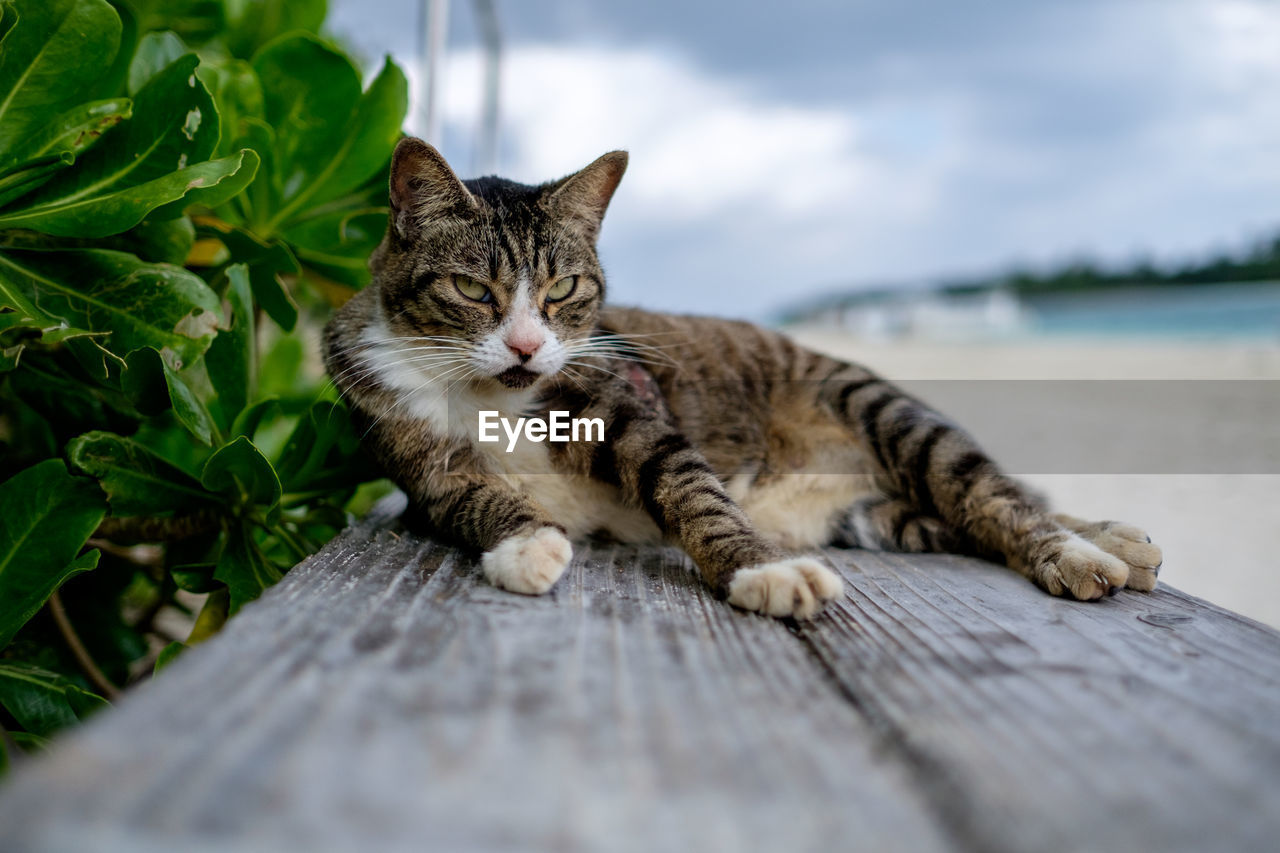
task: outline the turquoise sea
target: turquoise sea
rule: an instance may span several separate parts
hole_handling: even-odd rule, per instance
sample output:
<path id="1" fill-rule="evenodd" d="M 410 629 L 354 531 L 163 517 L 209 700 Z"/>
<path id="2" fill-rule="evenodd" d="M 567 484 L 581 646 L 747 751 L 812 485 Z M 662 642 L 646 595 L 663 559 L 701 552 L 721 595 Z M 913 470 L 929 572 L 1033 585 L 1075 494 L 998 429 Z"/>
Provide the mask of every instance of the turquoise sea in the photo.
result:
<path id="1" fill-rule="evenodd" d="M 1031 314 L 1028 332 L 1039 335 L 1142 335 L 1185 338 L 1250 338 L 1280 341 L 1280 282 L 1245 284 L 1223 284 L 1138 287 L 1094 292 L 1025 296 L 1021 299 Z"/>

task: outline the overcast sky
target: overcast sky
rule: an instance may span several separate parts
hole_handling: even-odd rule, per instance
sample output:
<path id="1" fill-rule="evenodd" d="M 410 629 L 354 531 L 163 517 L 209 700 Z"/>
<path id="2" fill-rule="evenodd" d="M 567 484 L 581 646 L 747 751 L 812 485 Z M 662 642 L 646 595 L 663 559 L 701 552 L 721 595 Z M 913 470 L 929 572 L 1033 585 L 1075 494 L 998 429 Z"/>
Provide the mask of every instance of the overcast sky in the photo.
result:
<path id="1" fill-rule="evenodd" d="M 1117 262 L 1142 256 L 1167 263 L 1239 246 L 1280 229 L 1280 3 L 1275 0 L 897 0 L 792 0 L 781 2 L 662 0 L 496 0 L 505 41 L 500 174 L 533 183 L 567 174 L 612 148 L 629 149 L 632 163 L 607 217 L 600 247 L 614 302 L 760 318 L 798 299 L 843 288 L 912 284 L 1086 256 Z M 452 0 L 442 151 L 464 178 L 472 175 L 481 96 L 481 64 L 470 0 Z M 415 78 L 419 26 L 418 0 L 330 0 L 332 30 L 372 66 L 388 52 Z"/>

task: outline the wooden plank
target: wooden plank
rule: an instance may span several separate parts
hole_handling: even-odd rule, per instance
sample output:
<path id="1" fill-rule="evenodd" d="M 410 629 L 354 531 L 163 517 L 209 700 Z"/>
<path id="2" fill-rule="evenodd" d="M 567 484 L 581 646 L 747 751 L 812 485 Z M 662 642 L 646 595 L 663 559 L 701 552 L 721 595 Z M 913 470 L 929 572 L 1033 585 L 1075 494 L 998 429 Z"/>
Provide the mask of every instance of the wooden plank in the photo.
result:
<path id="1" fill-rule="evenodd" d="M 22 769 L 0 795 L 4 850 L 377 849 L 831 850 L 857 839 L 870 850 L 940 850 L 952 847 L 906 773 L 816 658 L 785 623 L 740 613 L 708 597 L 683 556 L 674 550 L 587 549 L 548 598 L 523 598 L 489 588 L 470 559 L 373 522 L 349 531 L 240 615 L 221 636 L 183 657 L 158 679 L 59 744 L 52 757 Z"/>
<path id="2" fill-rule="evenodd" d="M 947 556 L 914 557 L 868 553 L 829 552 L 830 561 L 847 579 L 848 596 L 827 617 L 800 628 L 798 632 L 830 669 L 843 688 L 913 773 L 915 784 L 954 839 L 967 849 L 991 851 L 1079 850 L 1275 850 L 1280 822 L 1280 633 L 1169 588 L 1151 594 L 1123 593 L 1095 605 L 1029 594 L 1026 581 L 979 561 Z"/>
<path id="3" fill-rule="evenodd" d="M 472 561 L 386 523 L 395 505 L 338 538 L 243 613 L 222 633 L 57 746 L 53 755 L 20 769 L 0 792 L 0 845 L 5 851 L 222 849 L 667 850 L 1271 850 L 1280 827 L 1280 634 L 1173 590 L 1122 594 L 1093 605 L 1050 599 L 1007 570 L 974 560 L 832 550 L 825 555 L 847 580 L 847 598 L 811 624 L 793 625 L 739 612 L 709 598 L 679 551 L 599 547 L 583 549 L 551 596 L 525 599 L 487 587 Z"/>

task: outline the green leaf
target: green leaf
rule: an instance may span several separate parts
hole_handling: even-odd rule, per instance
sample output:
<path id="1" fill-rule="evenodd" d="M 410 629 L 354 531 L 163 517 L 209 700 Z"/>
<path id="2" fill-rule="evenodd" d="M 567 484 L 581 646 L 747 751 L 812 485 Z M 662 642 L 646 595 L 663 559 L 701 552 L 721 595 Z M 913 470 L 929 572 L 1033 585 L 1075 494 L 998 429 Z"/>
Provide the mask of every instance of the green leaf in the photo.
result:
<path id="1" fill-rule="evenodd" d="M 53 199 L 38 205 L 0 212 L 0 228 L 29 228 L 57 236 L 102 237 L 120 233 L 136 225 L 149 214 L 156 218 L 170 218 L 178 216 L 192 205 L 216 207 L 241 192 L 252 182 L 260 160 L 254 151 L 246 149 L 232 156 L 197 164 L 137 186 L 102 195 Z"/>
<path id="2" fill-rule="evenodd" d="M 299 421 L 281 453 L 276 469 L 286 491 L 293 492 L 343 488 L 357 485 L 369 477 L 367 468 L 356 468 L 349 464 L 359 445 L 359 440 L 351 424 L 348 411 L 343 404 L 323 401 L 314 405 Z"/>
<path id="3" fill-rule="evenodd" d="M 280 569 L 265 557 L 253 538 L 251 529 L 246 525 L 238 525 L 229 532 L 227 544 L 213 576 L 227 585 L 230 596 L 230 613 L 234 614 L 244 604 L 257 598 L 264 589 L 279 581 L 283 577 Z"/>
<path id="4" fill-rule="evenodd" d="M 266 120 L 275 130 L 271 184 L 280 209 L 272 214 L 266 233 L 288 219 L 314 191 L 308 187 L 309 182 L 322 173 L 334 158 L 334 148 L 343 145 L 361 96 L 360 73 L 344 54 L 315 37 L 299 33 L 283 37 L 266 46 L 254 59 L 253 64 L 262 84 Z M 260 217 L 266 211 L 254 211 Z"/>
<path id="5" fill-rule="evenodd" d="M 108 250 L 83 250 L 52 252 L 0 250 L 0 305 L 14 308 L 28 316 L 52 318 L 65 327 L 110 332 L 105 344 L 115 353 L 123 354 L 148 346 L 174 353 L 177 368 L 193 361 L 207 349 L 212 340 L 219 309 L 217 297 L 199 277 L 178 267 L 140 262 L 134 255 Z"/>
<path id="6" fill-rule="evenodd" d="M 239 436 L 219 449 L 208 459 L 200 479 L 206 489 L 226 496 L 239 506 L 258 505 L 270 510 L 276 507 L 281 495 L 280 482 L 270 462 L 248 438 Z"/>
<path id="7" fill-rule="evenodd" d="M 145 220 L 134 228 L 118 236 L 104 239 L 98 244 L 102 248 L 118 249 L 138 255 L 140 259 L 152 262 L 173 264 L 181 267 L 187 260 L 195 243 L 195 230 L 192 221 L 187 216 L 163 221 Z"/>
<path id="8" fill-rule="evenodd" d="M 114 99 L 83 104 L 54 119 L 32 135 L 19 143 L 18 147 L 0 159 L 0 168 L 7 170 L 0 180 L 0 208 L 43 185 L 58 172 L 72 165 L 77 156 L 89 148 L 109 129 L 129 117 L 133 105 L 128 99 Z"/>
<path id="9" fill-rule="evenodd" d="M 226 156 L 241 148 L 257 148 L 242 141 L 247 133 L 246 122 L 251 119 L 261 119 L 263 115 L 263 96 L 261 86 L 251 64 L 242 60 L 226 60 L 218 62 L 202 62 L 197 73 L 212 95 L 219 114 L 221 135 L 216 155 Z M 264 148 L 258 150 L 259 155 L 263 153 Z"/>
<path id="10" fill-rule="evenodd" d="M 130 96 L 134 95 L 149 81 L 161 71 L 190 51 L 177 34 L 170 31 L 146 33 L 140 40 L 128 70 L 127 81 L 127 90 Z"/>
<path id="11" fill-rule="evenodd" d="M 137 442 L 111 433 L 98 431 L 88 433 L 69 442 L 67 448 L 68 459 L 74 468 L 98 479 L 110 505 L 113 516 L 164 516 L 187 513 L 218 506 L 218 499 L 204 490 L 199 482 Z"/>
<path id="12" fill-rule="evenodd" d="M 233 54 L 240 57 L 250 57 L 261 47 L 282 33 L 297 30 L 318 32 L 327 14 L 327 0 L 257 0 L 231 0 L 228 4 L 228 45 Z"/>
<path id="13" fill-rule="evenodd" d="M 28 406 L 49 424 L 60 448 L 71 438 L 89 430 L 104 428 L 117 432 L 131 432 L 138 427 L 137 412 L 125 396 L 109 384 L 86 381 L 84 370 L 65 354 L 56 351 L 41 358 L 23 359 L 22 368 L 8 375 L 7 385 L 19 400 Z M 78 341 L 73 338 L 62 345 L 69 347 Z M 35 461 L 46 458 L 57 453 L 40 455 Z"/>
<path id="14" fill-rule="evenodd" d="M 263 421 L 279 413 L 280 405 L 278 398 L 271 397 L 259 401 L 244 409 L 237 415 L 230 431 L 231 437 L 244 436 L 252 440 Z"/>
<path id="15" fill-rule="evenodd" d="M 166 379 L 163 360 L 158 351 L 153 348 L 141 348 L 127 355 L 120 376 L 120 388 L 141 414 L 148 416 L 157 415 L 172 408 L 171 394 Z"/>
<path id="16" fill-rule="evenodd" d="M 296 324 L 298 312 L 297 305 L 281 280 L 281 276 L 298 274 L 300 266 L 286 244 L 279 240 L 264 241 L 251 231 L 221 222 L 202 223 L 201 233 L 216 237 L 226 246 L 234 262 L 245 264 L 248 268 L 253 295 L 260 307 L 285 331 L 292 331 Z"/>
<path id="17" fill-rule="evenodd" d="M 210 593 L 206 599 L 187 638 L 188 646 L 194 646 L 205 641 L 219 632 L 225 623 L 230 609 L 230 596 L 226 585 L 220 585 L 218 589 Z"/>
<path id="18" fill-rule="evenodd" d="M 303 374 L 308 356 L 307 348 L 298 335 L 285 335 L 277 337 L 260 359 L 260 365 L 258 381 L 259 393 L 262 397 L 274 397 L 292 404 L 289 408 L 295 412 L 298 405 L 307 405 L 315 398 L 310 390 L 299 386 L 299 377 Z"/>
<path id="19" fill-rule="evenodd" d="M 142 413 L 154 415 L 171 407 L 177 420 L 198 440 L 205 445 L 211 445 L 219 432 L 207 407 L 181 375 L 166 363 L 160 352 L 148 346 L 127 355 L 121 379 L 122 388 Z"/>
<path id="20" fill-rule="evenodd" d="M 356 288 L 366 286 L 370 279 L 368 264 L 369 256 L 382 240 L 386 232 L 388 213 L 386 207 L 351 211 L 340 210 L 330 214 L 309 219 L 288 229 L 284 235 L 292 243 L 300 261 L 307 266 L 335 280 Z"/>
<path id="21" fill-rule="evenodd" d="M 105 515 L 107 506 L 101 490 L 93 481 L 71 476 L 61 460 L 51 459 L 20 472 L 0 485 L 0 517 L 5 521 L 0 527 L 0 648 L 4 647 L 22 625 L 26 623 L 65 580 L 96 565 L 96 557 L 76 560 L 77 553 Z"/>
<path id="22" fill-rule="evenodd" d="M 125 91 L 128 68 L 139 40 L 140 33 L 137 17 L 129 5 L 130 0 L 109 0 L 121 20 L 121 32 L 119 48 L 111 65 L 101 69 L 92 88 L 84 93 L 85 97 L 96 98 L 118 96 Z"/>
<path id="23" fill-rule="evenodd" d="M 132 228 L 150 213 L 153 219 L 173 218 L 194 203 L 214 207 L 244 189 L 256 173 L 259 158 L 249 149 L 217 160 L 208 160 L 219 140 L 217 114 L 211 97 L 194 72 L 199 59 L 192 53 L 178 59 L 151 78 L 136 95 L 132 118 L 111 130 L 71 168 L 0 214 L 0 228 L 28 228 L 59 236 L 104 237 Z"/>
<path id="24" fill-rule="evenodd" d="M 181 379 L 177 373 L 165 363 L 164 368 L 166 382 L 168 386 L 175 416 L 188 431 L 203 444 L 212 445 L 215 438 L 220 440 L 221 435 L 209 411 L 187 383 Z"/>
<path id="25" fill-rule="evenodd" d="M 106 333 L 73 328 L 57 318 L 52 317 L 37 309 L 30 311 L 0 302 L 0 374 L 12 370 L 18 366 L 22 353 L 29 349 L 44 349 L 56 346 L 64 341 L 77 337 L 103 337 Z M 4 284 L 0 281 L 0 295 Z M 29 305 L 24 308 L 35 308 Z"/>
<path id="26" fill-rule="evenodd" d="M 248 269 L 242 264 L 233 264 L 227 268 L 228 286 L 227 295 L 229 328 L 220 331 L 205 357 L 210 380 L 218 396 L 218 408 L 222 412 L 224 426 L 230 426 L 237 415 L 244 409 L 252 395 L 256 372 L 256 355 L 253 300 L 250 288 Z"/>
<path id="27" fill-rule="evenodd" d="M 17 394 L 11 377 L 9 382 L 0 384 L 0 409 L 5 412 L 6 429 L 0 433 L 0 471 L 18 471 L 44 460 L 58 456 L 64 443 L 54 434 L 54 429 L 47 418 Z"/>
<path id="28" fill-rule="evenodd" d="M 142 31 L 171 30 L 177 33 L 187 44 L 200 45 L 226 32 L 227 18 L 224 0 L 128 0 L 139 18 L 139 26 Z M 228 0 L 233 4 L 244 0 Z"/>
<path id="29" fill-rule="evenodd" d="M 4 38 L 0 58 L 0 163 L 5 154 L 21 146 L 38 129 L 81 100 L 118 52 L 121 30 L 120 17 L 105 0 L 11 0 L 11 7 L 17 14 L 17 21 Z"/>
<path id="30" fill-rule="evenodd" d="M 112 205 L 149 205 L 158 197 L 171 200 L 152 209 L 149 216 L 156 219 L 177 217 L 194 207 L 215 208 L 240 194 L 254 181 L 260 161 L 256 152 L 250 149 L 243 149 L 231 155 L 191 166 L 113 197 Z"/>
<path id="31" fill-rule="evenodd" d="M 0 164 L 8 168 L 13 164 L 25 163 L 43 157 L 63 154 L 80 155 L 97 142 L 106 132 L 132 115 L 132 102 L 124 97 L 90 102 L 79 105 L 49 121 L 46 125 L 21 142 Z"/>
<path id="32" fill-rule="evenodd" d="M 182 653 L 188 649 L 187 645 L 179 641 L 172 641 L 158 655 L 155 662 L 153 673 L 158 673 L 166 667 Z"/>
<path id="33" fill-rule="evenodd" d="M 58 730 L 77 722 L 108 703 L 100 697 L 78 687 L 64 677 L 32 665 L 13 661 L 0 662 L 0 703 L 29 733 L 46 738 Z"/>
<path id="34" fill-rule="evenodd" d="M 222 584 L 213 578 L 214 564 L 173 566 L 169 571 L 170 575 L 179 589 L 196 594 L 203 594 L 222 588 Z"/>
<path id="35" fill-rule="evenodd" d="M 362 186 L 386 165 L 401 134 L 401 128 L 408 105 L 407 81 L 399 68 L 388 59 L 368 90 L 359 99 L 354 115 L 336 136 L 330 137 L 321 157 L 311 157 L 298 165 L 307 172 L 296 191 L 282 195 L 283 205 L 273 216 L 273 223 L 280 225 L 296 220 L 311 208 L 345 195 Z M 285 188 L 298 179 L 292 175 L 285 175 Z"/>
<path id="36" fill-rule="evenodd" d="M 0 206 L 22 197 L 40 187 L 49 180 L 58 172 L 74 164 L 74 155 L 67 152 L 60 152 L 55 154 L 46 155 L 24 162 L 0 177 Z"/>

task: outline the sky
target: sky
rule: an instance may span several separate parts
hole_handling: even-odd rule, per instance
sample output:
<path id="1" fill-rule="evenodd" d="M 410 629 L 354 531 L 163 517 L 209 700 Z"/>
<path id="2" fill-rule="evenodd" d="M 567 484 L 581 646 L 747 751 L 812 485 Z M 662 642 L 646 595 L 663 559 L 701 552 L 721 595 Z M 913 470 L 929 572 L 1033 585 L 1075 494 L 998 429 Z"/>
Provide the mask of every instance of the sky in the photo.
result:
<path id="1" fill-rule="evenodd" d="M 1112 265 L 1143 258 L 1166 265 L 1245 247 L 1280 230 L 1280 6 L 1275 0 L 790 0 L 786 3 L 745 0 L 495 0 L 503 36 L 498 174 L 532 184 L 572 173 L 609 149 L 628 149 L 631 164 L 607 215 L 599 247 L 613 301 L 659 309 L 764 319 L 818 294 L 868 288 L 910 287 L 1027 266 L 1039 269 L 1086 256 Z M 462 177 L 474 176 L 482 87 L 482 58 L 470 0 L 452 0 L 439 147 Z M 330 30 L 372 68 L 391 53 L 418 89 L 419 0 L 330 0 Z M 422 131 L 421 114 L 413 114 L 408 129 Z"/>

